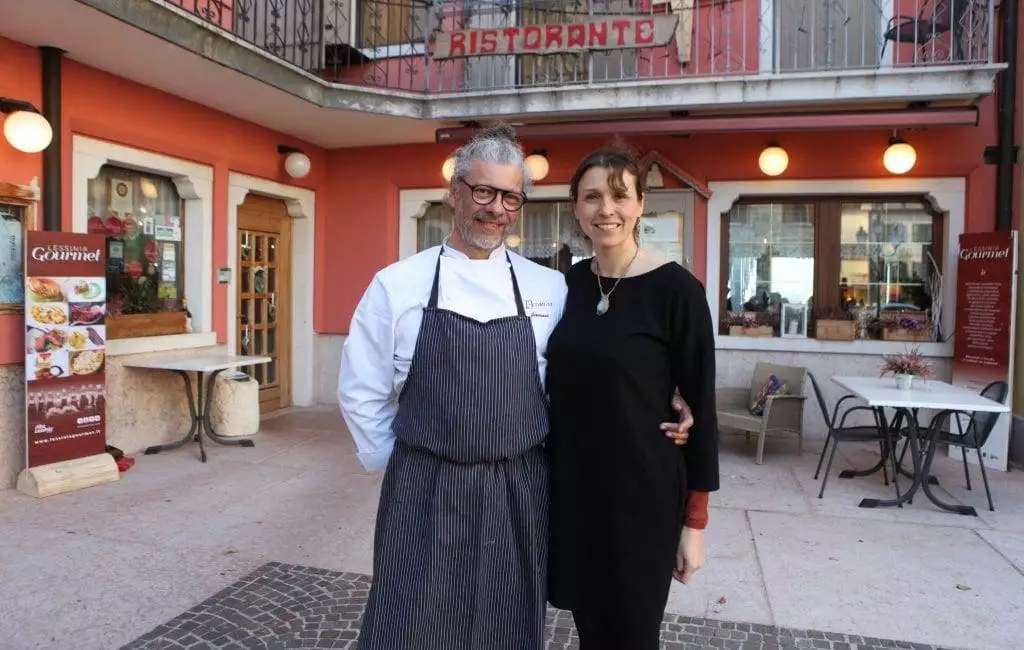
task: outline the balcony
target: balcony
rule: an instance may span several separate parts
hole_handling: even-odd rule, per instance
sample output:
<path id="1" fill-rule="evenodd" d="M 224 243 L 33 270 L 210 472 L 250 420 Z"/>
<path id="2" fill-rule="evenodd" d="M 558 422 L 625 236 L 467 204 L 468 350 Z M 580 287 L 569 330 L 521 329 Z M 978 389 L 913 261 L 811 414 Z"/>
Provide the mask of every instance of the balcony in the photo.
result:
<path id="1" fill-rule="evenodd" d="M 697 80 L 841 76 L 862 77 L 866 74 L 984 69 L 992 65 L 996 0 L 480 0 L 468 2 L 415 0 L 157 0 L 184 10 L 208 24 L 327 82 L 436 97 L 575 86 L 662 85 Z"/>

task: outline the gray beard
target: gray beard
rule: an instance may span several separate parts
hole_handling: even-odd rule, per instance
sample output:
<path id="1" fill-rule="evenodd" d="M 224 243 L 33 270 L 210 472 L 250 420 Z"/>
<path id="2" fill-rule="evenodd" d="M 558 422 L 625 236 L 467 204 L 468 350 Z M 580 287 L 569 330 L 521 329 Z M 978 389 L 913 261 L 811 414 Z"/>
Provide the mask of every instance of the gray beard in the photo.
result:
<path id="1" fill-rule="evenodd" d="M 492 251 L 500 247 L 504 239 L 504 232 L 498 235 L 490 236 L 480 235 L 473 232 L 471 226 L 471 222 L 459 221 L 457 226 L 464 242 L 480 250 Z"/>

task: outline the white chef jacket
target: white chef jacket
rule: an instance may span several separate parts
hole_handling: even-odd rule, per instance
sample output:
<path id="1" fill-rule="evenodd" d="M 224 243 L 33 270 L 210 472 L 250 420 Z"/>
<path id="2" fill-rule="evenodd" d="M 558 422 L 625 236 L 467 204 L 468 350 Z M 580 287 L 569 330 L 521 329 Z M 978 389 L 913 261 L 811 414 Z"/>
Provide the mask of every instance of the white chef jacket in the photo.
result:
<path id="1" fill-rule="evenodd" d="M 344 419 L 357 446 L 360 463 L 368 470 L 380 470 L 386 467 L 395 439 L 391 426 L 397 411 L 397 399 L 410 369 L 424 309 L 428 303 L 440 247 L 436 246 L 388 266 L 375 275 L 356 308 L 343 349 L 339 375 L 338 400 Z M 517 309 L 504 246 L 496 250 L 485 260 L 472 260 L 462 253 L 445 245 L 440 267 L 438 307 L 484 322 L 517 314 Z M 546 268 L 508 251 L 520 290 L 525 310 L 531 321 L 536 341 L 538 369 L 542 383 L 545 377 L 547 340 L 564 311 L 567 288 L 563 274 L 556 270 Z"/>

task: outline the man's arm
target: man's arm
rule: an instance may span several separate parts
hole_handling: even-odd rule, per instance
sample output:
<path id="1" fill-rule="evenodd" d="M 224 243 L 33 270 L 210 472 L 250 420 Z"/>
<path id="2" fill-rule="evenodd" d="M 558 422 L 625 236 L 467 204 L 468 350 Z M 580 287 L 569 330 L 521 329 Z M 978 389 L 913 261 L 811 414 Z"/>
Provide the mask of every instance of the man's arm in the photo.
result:
<path id="1" fill-rule="evenodd" d="M 383 470 L 387 465 L 395 441 L 391 426 L 396 410 L 392 397 L 395 373 L 394 358 L 394 329 L 389 298 L 384 284 L 378 275 L 373 279 L 356 308 L 351 324 L 349 335 L 344 343 L 339 373 L 338 400 L 343 417 L 356 444 L 360 462 L 368 471 Z"/>

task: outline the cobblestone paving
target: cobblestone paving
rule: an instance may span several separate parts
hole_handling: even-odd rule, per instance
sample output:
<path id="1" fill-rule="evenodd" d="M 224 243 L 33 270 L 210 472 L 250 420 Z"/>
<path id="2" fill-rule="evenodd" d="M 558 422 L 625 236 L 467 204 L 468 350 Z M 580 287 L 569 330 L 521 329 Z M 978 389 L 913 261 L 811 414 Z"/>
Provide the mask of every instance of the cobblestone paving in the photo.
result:
<path id="1" fill-rule="evenodd" d="M 369 576 L 277 563 L 268 563 L 190 610 L 124 646 L 121 650 L 178 650 L 182 649 L 261 650 L 355 648 L 360 620 L 370 587 Z M 662 650 L 695 650 L 709 648 L 728 650 L 844 650 L 885 649 L 932 650 L 933 646 L 849 635 L 668 615 L 662 625 Z M 550 609 L 547 620 L 549 650 L 579 648 L 571 613 Z"/>

